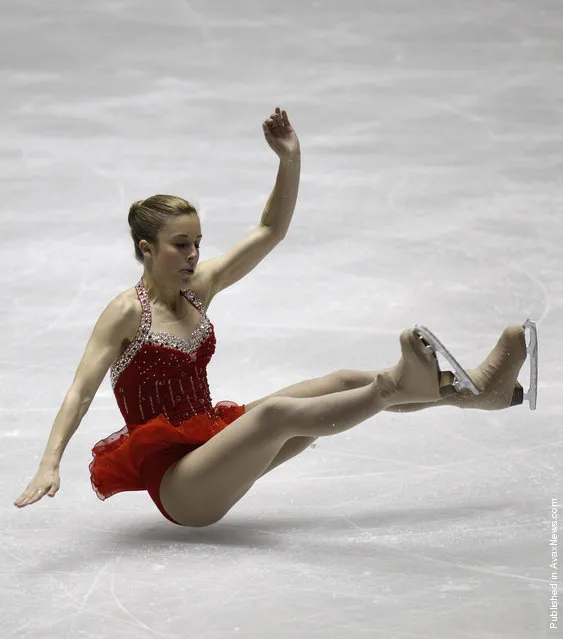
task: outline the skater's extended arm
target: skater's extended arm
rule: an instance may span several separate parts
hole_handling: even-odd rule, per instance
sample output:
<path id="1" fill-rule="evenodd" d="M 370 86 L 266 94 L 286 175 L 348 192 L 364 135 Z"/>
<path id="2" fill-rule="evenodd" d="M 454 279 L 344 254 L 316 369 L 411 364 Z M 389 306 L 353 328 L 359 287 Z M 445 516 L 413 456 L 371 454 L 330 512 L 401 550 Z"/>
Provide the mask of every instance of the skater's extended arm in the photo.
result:
<path id="1" fill-rule="evenodd" d="M 138 321 L 134 306 L 123 299 L 115 298 L 104 310 L 96 323 L 72 384 L 55 419 L 45 451 L 37 472 L 14 504 L 19 508 L 35 503 L 47 494 L 53 498 L 60 486 L 59 467 L 62 455 L 70 439 L 79 426 L 110 366 L 119 356 L 123 340 L 128 334 L 134 322 Z"/>
<path id="2" fill-rule="evenodd" d="M 89 403 L 83 402 L 78 394 L 69 391 L 66 396 L 58 413 L 54 421 L 45 451 L 39 465 L 46 466 L 58 467 L 63 453 L 71 437 L 76 431 L 89 407 Z"/>
<path id="3" fill-rule="evenodd" d="M 285 236 L 289 227 L 295 207 L 299 188 L 301 161 L 300 145 L 298 137 L 289 120 L 286 111 L 277 107 L 274 113 L 263 124 L 264 135 L 269 145 L 279 158 L 280 163 L 275 185 L 261 217 L 261 225 L 268 226 L 279 236 Z"/>
<path id="4" fill-rule="evenodd" d="M 116 298 L 109 303 L 100 316 L 95 325 L 91 336 L 76 372 L 74 380 L 55 419 L 46 448 L 40 465 L 58 467 L 65 448 L 87 412 L 110 366 L 119 356 L 122 342 L 135 318 L 134 306 L 122 299 Z"/>

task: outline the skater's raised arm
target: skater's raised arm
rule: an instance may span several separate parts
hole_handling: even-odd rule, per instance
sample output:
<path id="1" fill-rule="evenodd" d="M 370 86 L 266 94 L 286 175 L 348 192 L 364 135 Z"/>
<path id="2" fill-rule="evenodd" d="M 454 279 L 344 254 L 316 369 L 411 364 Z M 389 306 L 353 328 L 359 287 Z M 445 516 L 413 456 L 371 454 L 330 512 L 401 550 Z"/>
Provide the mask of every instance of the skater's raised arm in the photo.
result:
<path id="1" fill-rule="evenodd" d="M 26 505 L 41 498 L 48 488 L 46 484 L 53 480 L 53 469 L 58 477 L 58 469 L 64 450 L 87 412 L 110 366 L 119 356 L 122 343 L 136 318 L 134 306 L 122 298 L 116 298 L 109 303 L 100 316 L 96 323 L 76 372 L 73 382 L 56 417 L 36 476 L 15 503 L 16 506 Z"/>

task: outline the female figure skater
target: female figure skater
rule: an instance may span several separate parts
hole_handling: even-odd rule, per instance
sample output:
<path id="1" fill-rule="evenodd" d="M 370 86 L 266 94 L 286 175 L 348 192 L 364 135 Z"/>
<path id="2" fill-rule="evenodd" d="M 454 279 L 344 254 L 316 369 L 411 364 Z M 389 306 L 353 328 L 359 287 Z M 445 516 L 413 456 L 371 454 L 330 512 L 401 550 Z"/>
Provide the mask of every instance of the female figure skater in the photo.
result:
<path id="1" fill-rule="evenodd" d="M 198 263 L 202 230 L 196 208 L 181 198 L 159 194 L 133 204 L 128 214 L 136 257 L 145 270 L 135 287 L 124 291 L 108 304 L 97 321 L 69 391 L 56 418 L 39 470 L 15 504 L 19 508 L 36 502 L 46 494 L 54 496 L 59 488 L 59 464 L 66 445 L 82 420 L 110 366 L 112 388 L 126 425 L 93 446 L 90 468 L 92 486 L 100 500 L 122 491 L 146 490 L 165 518 L 188 527 L 208 526 L 220 520 L 260 477 L 308 447 L 316 438 L 343 432 L 382 411 L 406 412 L 444 405 L 495 411 L 527 401 L 535 409 L 537 378 L 537 345 L 534 322 L 506 327 L 487 359 L 477 369 L 465 371 L 430 331 L 421 325 L 400 333 L 401 359 L 389 369 L 364 371 L 342 370 L 288 387 L 244 406 L 224 400 L 212 406 L 206 372 L 216 344 L 213 326 L 205 313 L 213 297 L 251 271 L 285 236 L 296 202 L 300 169 L 300 144 L 285 112 L 278 109 L 262 124 L 266 140 L 281 160 L 277 181 L 259 226 L 224 255 Z M 526 395 L 516 378 L 528 355 L 524 327 L 530 327 L 531 389 Z M 455 370 L 441 372 L 435 353 L 442 352 Z"/>

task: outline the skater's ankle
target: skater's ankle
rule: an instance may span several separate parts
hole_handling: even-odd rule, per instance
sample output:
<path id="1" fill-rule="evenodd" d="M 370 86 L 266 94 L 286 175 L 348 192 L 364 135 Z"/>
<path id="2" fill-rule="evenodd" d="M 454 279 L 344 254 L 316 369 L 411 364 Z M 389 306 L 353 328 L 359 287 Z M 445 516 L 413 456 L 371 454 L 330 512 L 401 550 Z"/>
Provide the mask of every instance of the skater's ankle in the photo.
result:
<path id="1" fill-rule="evenodd" d="M 394 366 L 393 368 L 385 369 L 377 372 L 372 385 L 377 396 L 379 405 L 381 403 L 380 409 L 384 410 L 388 407 L 401 403 L 401 394 L 399 389 L 396 375 L 395 375 Z"/>

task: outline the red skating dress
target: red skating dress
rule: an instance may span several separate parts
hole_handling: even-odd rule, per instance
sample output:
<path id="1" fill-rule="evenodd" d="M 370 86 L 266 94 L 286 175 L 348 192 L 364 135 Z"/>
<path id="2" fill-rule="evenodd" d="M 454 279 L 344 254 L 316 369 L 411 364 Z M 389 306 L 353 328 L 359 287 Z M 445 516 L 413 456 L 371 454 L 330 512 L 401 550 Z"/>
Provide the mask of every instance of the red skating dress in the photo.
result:
<path id="1" fill-rule="evenodd" d="M 182 294 L 200 311 L 200 322 L 189 340 L 163 332 L 150 332 L 152 314 L 142 277 L 135 287 L 142 309 L 140 325 L 134 340 L 111 368 L 111 384 L 120 410 L 126 423 L 121 429 L 96 443 L 92 450 L 93 459 L 89 466 L 92 486 L 98 497 L 103 500 L 119 492 L 146 490 L 164 516 L 175 523 L 162 506 L 159 495 L 161 479 L 170 465 L 206 442 L 245 412 L 245 406 L 229 401 L 220 401 L 213 408 L 208 384 L 206 368 L 215 350 L 216 342 L 213 325 L 207 317 L 201 300 L 192 290 L 182 290 Z"/>

